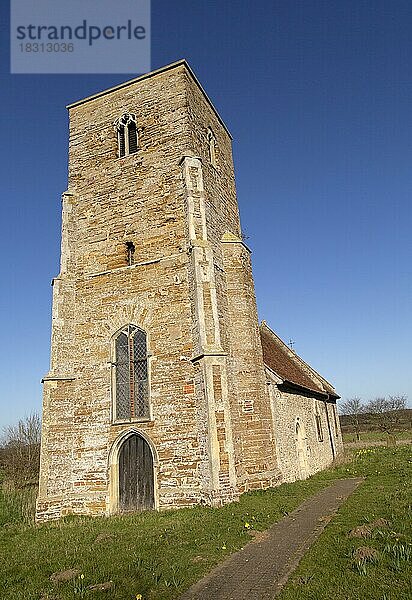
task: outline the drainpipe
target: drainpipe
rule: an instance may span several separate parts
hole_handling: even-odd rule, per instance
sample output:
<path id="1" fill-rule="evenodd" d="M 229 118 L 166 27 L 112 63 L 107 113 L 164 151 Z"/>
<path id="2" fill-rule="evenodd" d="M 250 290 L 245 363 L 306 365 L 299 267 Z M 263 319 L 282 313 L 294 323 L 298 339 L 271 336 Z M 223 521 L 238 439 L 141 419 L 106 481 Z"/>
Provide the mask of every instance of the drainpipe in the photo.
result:
<path id="1" fill-rule="evenodd" d="M 324 400 L 325 410 L 328 429 L 330 442 L 333 460 L 335 459 L 336 453 L 334 444 L 333 439 L 332 431 L 331 429 L 328 411 L 327 404 L 327 400 Z M 327 398 L 330 398 L 329 394 Z"/>

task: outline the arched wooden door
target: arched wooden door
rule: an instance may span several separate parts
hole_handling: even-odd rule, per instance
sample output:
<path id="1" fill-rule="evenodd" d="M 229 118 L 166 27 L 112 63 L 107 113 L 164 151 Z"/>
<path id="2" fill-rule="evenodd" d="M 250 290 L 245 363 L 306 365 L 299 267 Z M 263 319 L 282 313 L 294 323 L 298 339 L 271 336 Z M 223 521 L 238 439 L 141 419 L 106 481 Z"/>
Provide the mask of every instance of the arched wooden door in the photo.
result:
<path id="1" fill-rule="evenodd" d="M 153 456 L 150 448 L 147 442 L 140 435 L 134 434 L 125 440 L 120 449 L 119 456 L 119 507 L 120 511 L 139 511 L 154 509 L 154 479 Z"/>

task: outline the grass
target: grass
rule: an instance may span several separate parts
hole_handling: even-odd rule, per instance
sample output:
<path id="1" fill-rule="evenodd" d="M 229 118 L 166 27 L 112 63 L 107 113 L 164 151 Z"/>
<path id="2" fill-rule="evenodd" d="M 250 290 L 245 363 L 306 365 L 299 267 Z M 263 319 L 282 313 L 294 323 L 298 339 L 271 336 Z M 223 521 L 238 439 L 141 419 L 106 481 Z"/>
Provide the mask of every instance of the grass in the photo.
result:
<path id="1" fill-rule="evenodd" d="M 34 519 L 35 504 L 37 493 L 37 486 L 31 486 L 21 490 L 17 490 L 7 487 L 3 483 L 3 490 L 0 489 L 0 527 L 20 523 L 29 525 L 34 523 Z"/>
<path id="2" fill-rule="evenodd" d="M 360 442 L 372 442 L 377 441 L 388 442 L 389 435 L 382 431 L 360 431 Z M 393 433 L 390 437 L 399 440 L 412 440 L 412 430 L 400 430 Z M 350 432 L 352 433 L 344 432 L 343 435 L 343 439 L 344 443 L 358 442 L 357 438 L 356 433 Z"/>
<path id="3" fill-rule="evenodd" d="M 40 525 L 30 524 L 27 512 L 28 503 L 10 500 L 9 492 L 0 493 L 0 546 L 5 559 L 0 562 L 0 587 L 2 600 L 64 600 L 82 598 L 109 598 L 115 600 L 133 600 L 140 594 L 144 600 L 167 600 L 176 598 L 189 586 L 229 554 L 244 546 L 251 538 L 250 529 L 263 530 L 336 478 L 364 475 L 366 480 L 345 505 L 304 559 L 290 584 L 281 594 L 282 600 L 293 598 L 325 599 L 333 595 L 336 600 L 347 598 L 382 599 L 390 600 L 408 598 L 406 561 L 400 546 L 410 549 L 410 510 L 407 493 L 411 478 L 406 475 L 411 466 L 410 447 L 397 447 L 358 451 L 351 462 L 319 474 L 306 481 L 283 485 L 269 491 L 244 494 L 240 501 L 218 509 L 198 507 L 192 509 L 106 518 L 67 518 L 63 521 Z M 377 517 L 387 518 L 391 523 L 391 528 L 366 540 L 347 538 L 350 529 Z M 379 560 L 356 566 L 352 554 L 356 547 L 368 544 L 379 550 Z M 49 579 L 53 573 L 77 568 L 78 576 L 64 583 L 54 583 Z M 88 585 L 113 581 L 110 591 L 90 591 Z"/>
<path id="4" fill-rule="evenodd" d="M 410 600 L 412 583 L 412 519 L 411 503 L 412 497 L 412 457 L 410 445 L 396 448 L 377 448 L 360 450 L 350 465 L 346 467 L 348 475 L 366 474 L 366 480 L 348 500 L 302 560 L 278 600 L 329 600 L 331 596 L 336 600 Z M 364 538 L 352 537 L 347 534 L 358 526 L 365 526 L 371 532 Z M 373 524 L 378 518 L 381 522 L 377 526 Z"/>

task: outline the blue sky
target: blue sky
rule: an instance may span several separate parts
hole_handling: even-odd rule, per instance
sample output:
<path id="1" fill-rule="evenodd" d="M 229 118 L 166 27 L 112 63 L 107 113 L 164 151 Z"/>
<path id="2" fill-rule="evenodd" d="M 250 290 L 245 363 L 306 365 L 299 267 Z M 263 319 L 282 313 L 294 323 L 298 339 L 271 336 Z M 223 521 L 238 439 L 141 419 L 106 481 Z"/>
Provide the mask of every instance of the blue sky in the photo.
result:
<path id="1" fill-rule="evenodd" d="M 255 1 L 207 2 L 152 0 L 152 69 L 184 57 L 189 61 L 233 135 L 238 195 L 243 226 L 253 253 L 254 276 L 260 314 L 283 339 L 294 339 L 296 352 L 333 382 L 343 398 L 358 395 L 367 400 L 378 395 L 407 394 L 412 400 L 411 353 L 411 291 L 412 87 L 412 5 L 405 1 Z M 67 186 L 67 103 L 131 78 L 133 75 L 9 75 L 7 3 L 2 3 L 0 68 L 1 128 L 1 249 L 0 306 L 2 340 L 0 362 L 1 379 L 0 426 L 41 407 L 41 376 L 48 371 L 52 277 L 58 273 L 60 234 L 60 196 Z"/>

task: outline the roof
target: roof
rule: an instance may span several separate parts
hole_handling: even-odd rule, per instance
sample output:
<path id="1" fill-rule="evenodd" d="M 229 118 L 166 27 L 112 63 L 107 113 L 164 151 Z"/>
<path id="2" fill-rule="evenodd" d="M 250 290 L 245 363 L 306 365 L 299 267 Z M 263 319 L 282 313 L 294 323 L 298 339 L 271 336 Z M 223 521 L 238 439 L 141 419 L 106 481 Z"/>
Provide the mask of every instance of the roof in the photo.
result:
<path id="1" fill-rule="evenodd" d="M 300 388 L 309 392 L 318 394 L 326 398 L 330 397 L 336 399 L 339 397 L 332 385 L 320 375 L 282 341 L 263 321 L 260 326 L 260 334 L 262 346 L 264 363 L 270 369 L 283 381 L 283 385 Z"/>
<path id="2" fill-rule="evenodd" d="M 190 66 L 185 59 L 182 59 L 164 66 L 158 69 L 126 81 L 120 84 L 107 89 L 69 104 L 66 106 L 67 110 L 112 92 L 152 77 L 154 77 L 169 70 L 184 66 L 186 70 L 200 90 L 221 124 L 232 140 L 232 137 L 227 127 L 197 78 Z"/>

